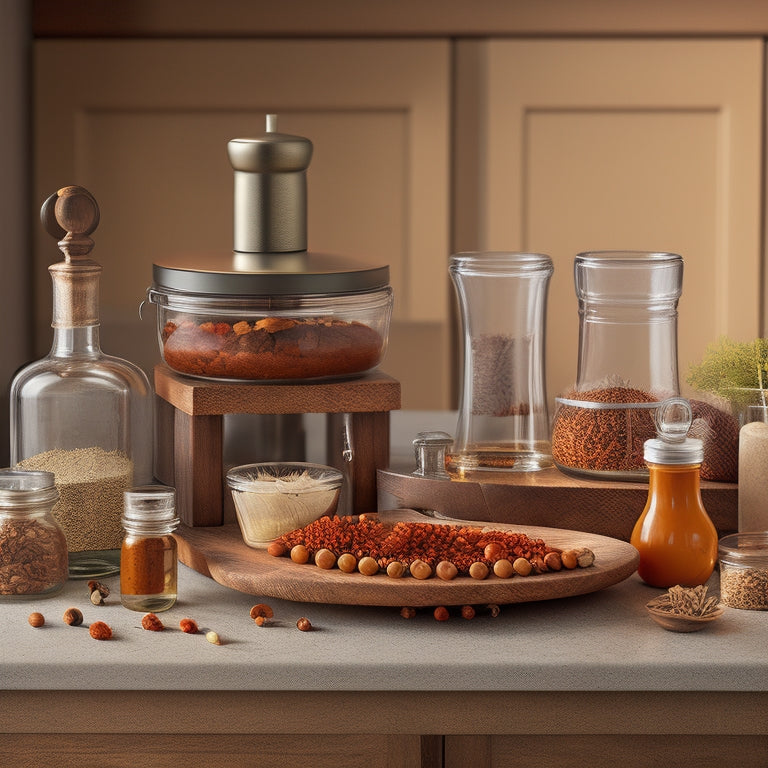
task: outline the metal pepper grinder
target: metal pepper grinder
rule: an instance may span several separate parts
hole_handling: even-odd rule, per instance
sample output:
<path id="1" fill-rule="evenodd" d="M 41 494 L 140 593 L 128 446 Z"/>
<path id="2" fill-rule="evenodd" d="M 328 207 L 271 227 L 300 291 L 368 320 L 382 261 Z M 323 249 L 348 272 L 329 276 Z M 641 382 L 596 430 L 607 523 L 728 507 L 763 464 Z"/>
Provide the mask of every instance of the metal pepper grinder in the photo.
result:
<path id="1" fill-rule="evenodd" d="M 236 271 L 272 270 L 302 272 L 307 269 L 307 170 L 312 157 L 313 145 L 308 138 L 277 132 L 277 115 L 269 113 L 266 117 L 266 132 L 253 138 L 237 138 L 228 142 L 227 153 L 234 172 L 234 243 L 233 266 Z M 225 465 L 236 465 L 244 462 L 278 460 L 303 461 L 306 456 L 303 418 L 301 414 L 239 414 L 225 416 Z M 254 444 L 254 435 L 259 435 L 258 444 Z"/>
<path id="2" fill-rule="evenodd" d="M 300 253 L 307 251 L 307 183 L 306 172 L 312 158 L 313 144 L 306 138 L 277 132 L 277 115 L 269 114 L 266 118 L 266 133 L 254 138 L 237 138 L 228 142 L 228 156 L 234 170 L 234 249 L 236 256 Z"/>

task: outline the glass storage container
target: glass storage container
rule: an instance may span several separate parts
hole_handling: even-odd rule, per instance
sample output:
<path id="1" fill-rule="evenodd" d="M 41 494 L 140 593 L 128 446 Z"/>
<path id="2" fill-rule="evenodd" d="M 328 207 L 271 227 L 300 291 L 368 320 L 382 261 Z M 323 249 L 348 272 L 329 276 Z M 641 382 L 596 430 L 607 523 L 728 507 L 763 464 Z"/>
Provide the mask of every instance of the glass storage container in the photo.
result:
<path id="1" fill-rule="evenodd" d="M 0 474 L 0 574 L 0 601 L 21 600 L 51 596 L 60 592 L 68 576 L 67 547 L 65 534 L 51 512 L 58 498 L 53 474 L 48 472 L 1 469 Z"/>
<path id="2" fill-rule="evenodd" d="M 533 471 L 552 465 L 546 390 L 544 353 L 547 292 L 553 266 L 549 256 L 537 254 L 492 252 L 458 253 L 451 257 L 449 271 L 458 296 L 462 324 L 464 354 L 458 420 L 454 444 L 448 451 L 447 470 L 453 477 L 466 478 L 476 472 Z"/>
<path id="3" fill-rule="evenodd" d="M 265 134 L 252 138 L 230 140 L 227 151 L 234 170 L 234 251 L 230 253 L 165 259 L 153 265 L 153 283 L 146 296 L 157 307 L 158 340 L 163 361 L 172 369 L 186 375 L 215 379 L 279 381 L 329 379 L 361 374 L 378 366 L 385 354 L 393 299 L 388 266 L 368 265 L 348 258 L 307 252 L 306 173 L 312 154 L 312 143 L 306 138 L 276 132 L 276 116 L 269 115 Z"/>
<path id="4" fill-rule="evenodd" d="M 574 388 L 557 398 L 552 430 L 552 452 L 555 463 L 561 470 L 572 474 L 619 480 L 647 480 L 648 472 L 643 456 L 644 443 L 655 436 L 654 411 L 661 400 L 679 395 L 677 348 L 677 304 L 682 291 L 683 259 L 677 254 L 622 251 L 580 253 L 575 259 L 574 274 L 579 316 L 579 339 L 577 379 Z"/>
<path id="5" fill-rule="evenodd" d="M 719 556 L 721 601 L 730 607 L 748 610 L 768 610 L 768 531 L 746 531 L 723 537 L 719 542 L 718 551 Z"/>
<path id="6" fill-rule="evenodd" d="M 153 461 L 152 391 L 145 373 L 132 363 L 103 353 L 100 346 L 98 290 L 101 266 L 89 257 L 94 241 L 89 237 L 99 222 L 99 209 L 92 195 L 81 187 L 64 187 L 46 201 L 40 214 L 48 231 L 58 238 L 65 260 L 49 266 L 53 284 L 53 342 L 49 354 L 19 371 L 11 384 L 11 462 L 19 469 L 48 471 L 55 475 L 59 499 L 53 511 L 67 536 L 70 576 L 90 578 L 118 572 L 122 534 L 121 519 L 124 489 L 135 484 L 151 482 Z"/>
<path id="7" fill-rule="evenodd" d="M 122 519 L 125 535 L 121 550 L 120 584 L 122 605 L 130 610 L 156 612 L 168 610 L 175 604 L 177 597 L 177 543 L 172 534 L 179 522 L 176 513 L 176 496 L 174 488 L 158 485 L 131 488 L 124 493 L 124 511 Z"/>

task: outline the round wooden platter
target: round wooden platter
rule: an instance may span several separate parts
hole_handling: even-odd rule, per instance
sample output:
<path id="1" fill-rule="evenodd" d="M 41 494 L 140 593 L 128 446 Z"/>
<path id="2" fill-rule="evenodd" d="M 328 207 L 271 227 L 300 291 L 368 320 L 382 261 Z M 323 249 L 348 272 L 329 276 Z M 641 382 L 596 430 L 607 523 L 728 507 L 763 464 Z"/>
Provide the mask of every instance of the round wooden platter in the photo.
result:
<path id="1" fill-rule="evenodd" d="M 416 511 L 403 509 L 378 513 L 384 523 L 403 520 L 452 524 L 459 523 L 494 529 L 517 531 L 544 540 L 547 544 L 564 549 L 587 546 L 595 553 L 595 564 L 589 567 L 507 579 L 501 579 L 492 575 L 482 581 L 465 576 L 447 582 L 439 579 L 418 580 L 409 576 L 398 579 L 389 578 L 383 572 L 375 576 L 320 569 L 312 564 L 298 565 L 286 557 L 273 557 L 264 550 L 247 547 L 236 524 L 212 527 L 182 527 L 176 531 L 181 561 L 225 586 L 250 594 L 302 602 L 375 606 L 408 606 L 417 607 L 490 603 L 505 604 L 553 599 L 590 593 L 623 581 L 636 570 L 639 558 L 638 551 L 627 542 L 595 534 L 559 529 L 496 523 L 477 523 L 428 517 Z"/>

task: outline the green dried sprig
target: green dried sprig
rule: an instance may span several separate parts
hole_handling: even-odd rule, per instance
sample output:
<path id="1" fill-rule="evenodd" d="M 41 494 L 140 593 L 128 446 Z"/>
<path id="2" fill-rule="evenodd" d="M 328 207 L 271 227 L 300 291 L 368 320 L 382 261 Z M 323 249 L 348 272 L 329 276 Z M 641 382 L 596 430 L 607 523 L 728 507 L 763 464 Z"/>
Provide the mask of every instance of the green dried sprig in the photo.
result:
<path id="1" fill-rule="evenodd" d="M 699 391 L 711 393 L 731 401 L 738 399 L 738 390 L 765 390 L 768 385 L 768 339 L 760 338 L 750 342 L 738 342 L 726 337 L 722 337 L 708 347 L 700 364 L 690 366 L 687 382 Z"/>

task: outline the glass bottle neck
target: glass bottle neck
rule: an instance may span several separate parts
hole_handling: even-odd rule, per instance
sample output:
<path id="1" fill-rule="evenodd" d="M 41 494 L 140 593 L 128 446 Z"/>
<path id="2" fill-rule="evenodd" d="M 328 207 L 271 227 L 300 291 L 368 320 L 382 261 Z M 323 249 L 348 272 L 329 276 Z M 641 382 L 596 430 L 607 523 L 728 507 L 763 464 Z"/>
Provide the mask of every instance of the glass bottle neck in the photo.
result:
<path id="1" fill-rule="evenodd" d="M 55 327 L 50 356 L 60 358 L 95 358 L 101 356 L 99 324 L 79 327 Z"/>
<path id="2" fill-rule="evenodd" d="M 682 465 L 673 465 L 648 463 L 649 473 L 649 487 L 651 492 L 663 492 L 669 494 L 681 494 L 700 493 L 700 464 Z"/>

